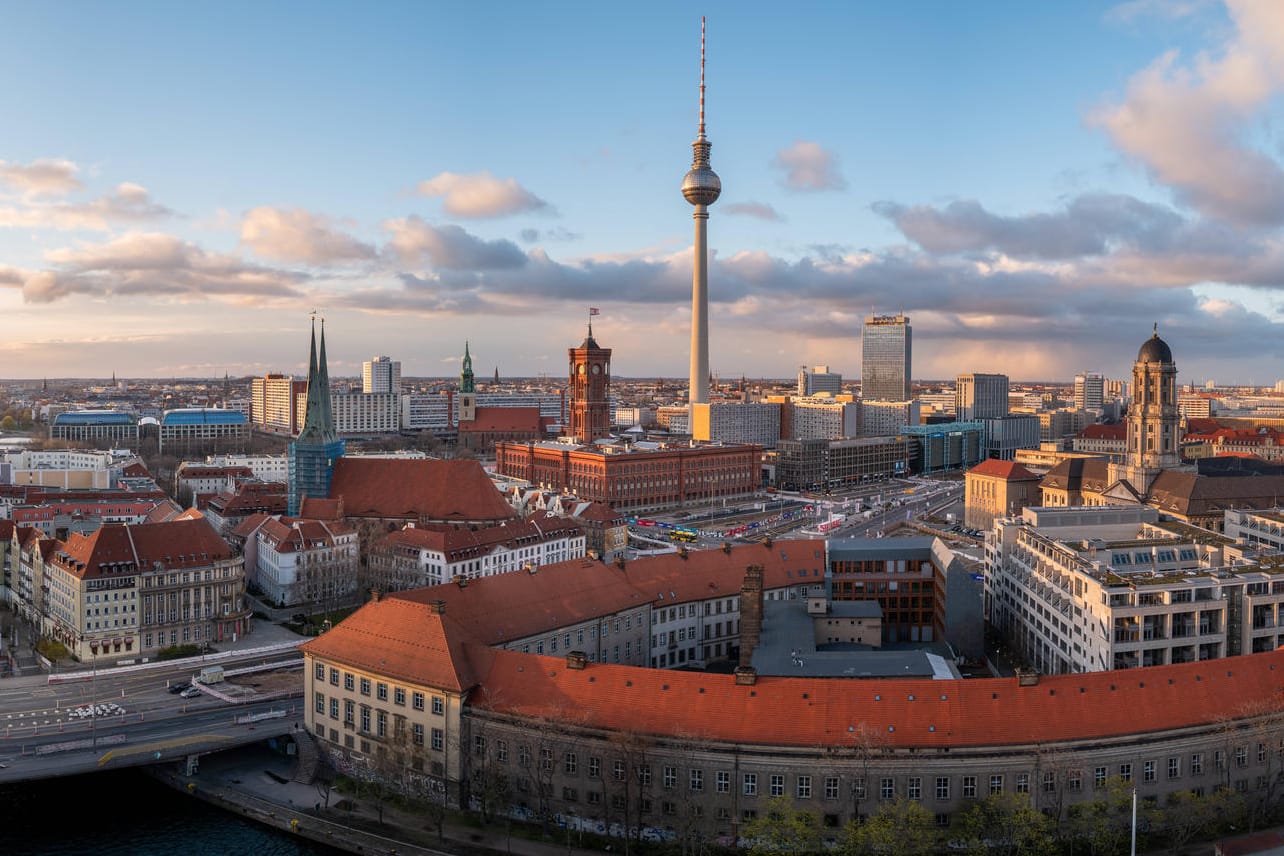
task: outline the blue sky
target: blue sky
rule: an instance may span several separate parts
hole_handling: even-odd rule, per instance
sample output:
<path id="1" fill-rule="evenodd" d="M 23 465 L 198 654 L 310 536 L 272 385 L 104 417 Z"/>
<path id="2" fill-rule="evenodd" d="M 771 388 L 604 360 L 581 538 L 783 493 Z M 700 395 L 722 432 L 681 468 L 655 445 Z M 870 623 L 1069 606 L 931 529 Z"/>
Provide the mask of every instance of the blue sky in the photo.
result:
<path id="1" fill-rule="evenodd" d="M 1084 369 L 1122 378 L 1155 321 L 1176 353 L 1181 381 L 1273 383 L 1283 377 L 1284 173 L 1278 123 L 1284 79 L 1284 5 L 1273 2 L 946 3 L 652 4 L 554 3 L 0 3 L 0 377 L 215 376 L 302 370 L 310 311 L 326 316 L 332 374 L 359 374 L 361 360 L 387 353 L 410 375 L 454 375 L 467 339 L 480 375 L 560 375 L 592 305 L 601 309 L 594 328 L 621 376 L 684 376 L 688 362 L 692 219 L 679 190 L 696 130 L 700 17 L 708 16 L 707 129 L 724 191 L 710 218 L 711 368 L 724 377 L 782 377 L 815 363 L 858 377 L 861 319 L 872 310 L 911 315 L 917 379 L 999 370 L 1018 380 L 1065 379 Z"/>

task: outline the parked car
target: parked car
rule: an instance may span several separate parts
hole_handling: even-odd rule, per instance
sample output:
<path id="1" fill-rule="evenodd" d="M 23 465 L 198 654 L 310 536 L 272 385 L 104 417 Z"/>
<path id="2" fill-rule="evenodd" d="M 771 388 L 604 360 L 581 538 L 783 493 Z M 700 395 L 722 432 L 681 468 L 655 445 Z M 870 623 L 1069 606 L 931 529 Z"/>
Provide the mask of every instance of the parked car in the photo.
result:
<path id="1" fill-rule="evenodd" d="M 202 691 L 199 686 L 192 685 L 184 689 L 180 692 L 180 696 L 185 699 L 200 695 Z"/>
<path id="2" fill-rule="evenodd" d="M 168 690 L 171 694 L 178 694 L 189 688 L 191 684 L 187 682 L 179 682 L 169 687 Z"/>

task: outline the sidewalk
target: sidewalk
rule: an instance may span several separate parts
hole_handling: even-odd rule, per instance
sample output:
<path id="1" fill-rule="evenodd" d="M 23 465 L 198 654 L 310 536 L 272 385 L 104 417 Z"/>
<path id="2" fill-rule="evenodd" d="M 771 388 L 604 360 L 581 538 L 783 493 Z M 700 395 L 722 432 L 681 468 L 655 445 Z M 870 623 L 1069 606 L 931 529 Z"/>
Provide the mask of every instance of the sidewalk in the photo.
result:
<path id="1" fill-rule="evenodd" d="M 496 853 L 538 856 L 585 856 L 596 851 L 569 846 L 568 842 L 534 841 L 509 833 L 501 820 L 489 828 L 470 826 L 450 816 L 444 825 L 444 841 L 439 842 L 435 825 L 424 815 L 405 812 L 385 803 L 380 826 L 378 806 L 373 799 L 330 793 L 330 807 L 322 807 L 325 798 L 315 785 L 294 781 L 297 757 L 284 756 L 261 744 L 204 756 L 194 777 L 154 767 L 152 773 L 172 786 L 256 821 L 355 853 L 391 853 L 430 856 L 445 853 L 489 856 Z M 352 800 L 352 808 L 336 806 L 341 800 Z M 566 835 L 564 830 L 554 830 L 554 835 Z"/>

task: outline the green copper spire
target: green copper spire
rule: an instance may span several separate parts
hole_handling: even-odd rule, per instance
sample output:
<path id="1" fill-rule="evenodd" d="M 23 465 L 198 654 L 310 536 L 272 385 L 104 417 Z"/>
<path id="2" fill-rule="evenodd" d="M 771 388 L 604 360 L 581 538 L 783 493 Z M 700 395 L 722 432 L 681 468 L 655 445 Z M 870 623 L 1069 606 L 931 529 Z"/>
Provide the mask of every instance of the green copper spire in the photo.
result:
<path id="1" fill-rule="evenodd" d="M 468 343 L 466 340 L 465 354 L 463 358 L 459 389 L 460 393 L 475 393 L 474 376 L 471 357 Z"/>
<path id="2" fill-rule="evenodd" d="M 307 394 L 303 428 L 297 438 L 301 443 L 330 443 L 337 439 L 334 427 L 326 361 L 324 321 L 322 323 L 320 353 L 318 358 L 315 325 L 314 320 L 311 340 Z"/>

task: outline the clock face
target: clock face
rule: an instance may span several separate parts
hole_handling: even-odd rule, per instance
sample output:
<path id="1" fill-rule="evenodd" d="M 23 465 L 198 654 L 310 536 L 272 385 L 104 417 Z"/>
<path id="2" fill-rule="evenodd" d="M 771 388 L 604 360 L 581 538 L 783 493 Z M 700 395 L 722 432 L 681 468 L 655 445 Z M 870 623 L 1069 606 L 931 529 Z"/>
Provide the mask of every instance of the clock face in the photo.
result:
<path id="1" fill-rule="evenodd" d="M 599 374 L 602 368 L 597 364 L 592 365 L 592 373 L 595 375 Z"/>

